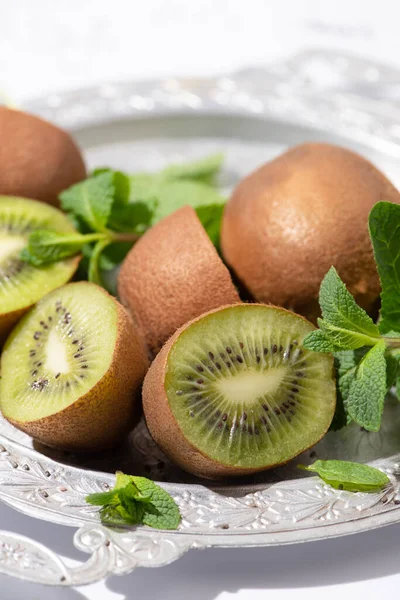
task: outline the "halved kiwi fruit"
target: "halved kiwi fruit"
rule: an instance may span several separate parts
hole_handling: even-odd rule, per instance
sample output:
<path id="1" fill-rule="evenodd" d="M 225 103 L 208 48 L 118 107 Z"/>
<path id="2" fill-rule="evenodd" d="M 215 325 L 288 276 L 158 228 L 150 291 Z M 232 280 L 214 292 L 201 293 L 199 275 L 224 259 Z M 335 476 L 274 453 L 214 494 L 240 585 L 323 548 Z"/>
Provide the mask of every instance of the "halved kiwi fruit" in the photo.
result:
<path id="1" fill-rule="evenodd" d="M 294 147 L 249 175 L 238 184 L 225 208 L 221 234 L 221 247 L 226 261 L 256 300 L 282 306 L 300 313 L 315 321 L 319 315 L 318 294 L 321 280 L 333 264 L 358 303 L 372 315 L 380 292 L 380 286 L 368 230 L 368 215 L 375 203 L 382 200 L 400 203 L 400 194 L 386 177 L 366 159 L 349 150 L 328 144 L 309 143 Z"/>
<path id="2" fill-rule="evenodd" d="M 326 355 L 314 353 L 301 347 L 302 339 L 315 327 L 303 318 L 284 309 L 263 305 L 240 304 L 221 308 L 199 317 L 176 332 L 159 353 L 148 371 L 143 388 L 143 408 L 149 430 L 156 443 L 181 467 L 192 473 L 207 478 L 249 474 L 285 463 L 319 441 L 328 429 L 334 414 L 336 398 L 332 358 Z"/>
<path id="3" fill-rule="evenodd" d="M 21 111 L 0 106 L 0 194 L 28 197 L 43 201 L 50 204 L 59 205 L 58 195 L 61 191 L 82 180 L 86 177 L 86 168 L 80 151 L 72 138 L 68 133 L 56 126 L 44 120 Z"/>
<path id="4" fill-rule="evenodd" d="M 62 233 L 73 233 L 74 229 L 68 219 L 61 211 L 37 201 L 7 196 L 0 196 L 0 346 L 13 326 L 26 310 L 47 293 L 69 281 L 73 275 L 79 263 L 79 257 L 75 257 L 38 268 L 20 260 L 20 254 L 26 243 L 31 232 L 40 229 L 49 229 Z"/>
<path id="5" fill-rule="evenodd" d="M 228 271 L 221 259 L 192 207 L 185 206 L 162 220 L 146 232 L 134 246 L 123 263 L 118 280 L 118 293 L 121 300 L 141 329 L 151 354 L 156 354 L 164 343 L 178 328 L 188 321 L 205 312 L 223 305 L 241 301 Z"/>
<path id="6" fill-rule="evenodd" d="M 147 366 L 144 347 L 124 308 L 102 288 L 88 282 L 79 282 L 67 285 L 54 291 L 41 300 L 17 325 L 6 342 L 1 358 L 0 405 L 4 417 L 17 427 L 46 445 L 62 449 L 80 451 L 94 451 L 111 446 L 120 440 L 132 425 L 136 400 Z"/>

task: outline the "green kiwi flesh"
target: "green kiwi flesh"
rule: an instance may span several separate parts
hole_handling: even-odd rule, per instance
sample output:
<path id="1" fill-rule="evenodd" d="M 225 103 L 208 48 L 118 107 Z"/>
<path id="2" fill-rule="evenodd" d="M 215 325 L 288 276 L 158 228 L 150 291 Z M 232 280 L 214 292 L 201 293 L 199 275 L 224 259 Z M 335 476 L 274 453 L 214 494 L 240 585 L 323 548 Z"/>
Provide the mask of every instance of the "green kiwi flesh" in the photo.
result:
<path id="1" fill-rule="evenodd" d="M 298 315 L 276 307 L 257 305 L 239 305 L 221 309 L 204 316 L 182 331 L 173 344 L 168 354 L 164 385 L 171 411 L 185 438 L 201 453 L 213 461 L 245 471 L 261 470 L 286 462 L 319 441 L 328 429 L 333 417 L 336 400 L 332 357 L 303 350 L 301 343 L 306 334 L 314 329 L 313 325 Z"/>
<path id="2" fill-rule="evenodd" d="M 12 423 L 45 444 L 63 449 L 94 450 L 111 445 L 119 439 L 120 434 L 132 425 L 134 402 L 147 368 L 147 361 L 143 345 L 123 307 L 101 287 L 86 282 L 67 284 L 49 294 L 21 319 L 7 340 L 1 357 L 0 404 L 3 415 Z"/>
<path id="3" fill-rule="evenodd" d="M 50 264 L 37 268 L 21 260 L 20 255 L 22 249 L 26 246 L 29 235 L 34 231 L 40 229 L 49 229 L 62 233 L 73 233 L 74 229 L 68 219 L 61 211 L 40 202 L 27 199 L 5 196 L 0 196 L 0 332 L 8 333 L 8 326 L 12 327 L 14 323 L 13 313 L 17 314 L 21 313 L 50 291 L 67 282 L 75 272 L 78 262 L 76 257 Z"/>
<path id="4" fill-rule="evenodd" d="M 114 346 L 117 334 L 117 311 L 108 309 L 109 298 L 91 287 L 81 289 L 74 284 L 60 289 L 54 298 L 48 296 L 23 318 L 13 331 L 6 343 L 2 356 L 1 406 L 4 415 L 22 422 L 44 418 L 67 407 L 92 388 L 95 381 L 102 377 L 109 367 L 112 355 L 108 350 Z"/>

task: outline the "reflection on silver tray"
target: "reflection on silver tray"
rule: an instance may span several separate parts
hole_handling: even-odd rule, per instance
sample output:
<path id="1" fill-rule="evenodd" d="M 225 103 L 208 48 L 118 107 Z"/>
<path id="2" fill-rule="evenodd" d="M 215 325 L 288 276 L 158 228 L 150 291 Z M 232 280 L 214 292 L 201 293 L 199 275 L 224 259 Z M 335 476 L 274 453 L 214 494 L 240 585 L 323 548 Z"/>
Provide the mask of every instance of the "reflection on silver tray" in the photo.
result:
<path id="1" fill-rule="evenodd" d="M 382 431 L 370 434 L 353 425 L 338 433 L 329 433 L 316 447 L 286 466 L 248 479 L 211 486 L 188 475 L 171 464 L 151 440 L 142 422 L 113 454 L 81 457 L 53 452 L 32 443 L 31 439 L 0 419 L 0 499 L 28 515 L 77 528 L 74 540 L 76 547 L 92 556 L 79 567 L 68 568 L 56 554 L 34 541 L 9 532 L 0 532 L 0 571 L 43 584 L 80 585 L 95 581 L 111 573 L 126 573 L 138 566 L 159 566 L 171 562 L 191 548 L 214 546 L 258 546 L 298 542 L 348 534 L 400 521 L 400 411 L 396 399 L 387 402 Z M 90 167 L 105 164 L 128 170 L 155 169 L 175 160 L 198 156 L 216 150 L 225 152 L 227 162 L 220 182 L 227 192 L 240 177 L 294 143 L 314 138 L 349 146 L 369 157 L 399 186 L 400 110 L 377 94 L 371 78 L 392 97 L 399 77 L 394 70 L 332 53 L 309 52 L 284 63 L 263 69 L 250 69 L 216 79 L 167 80 L 107 85 L 32 101 L 26 108 L 73 130 L 84 150 Z M 177 501 L 183 518 L 178 532 L 160 532 L 144 527 L 115 531 L 100 525 L 96 509 L 84 503 L 87 493 L 110 489 L 115 469 L 146 475 L 161 482 Z M 391 483 L 379 494 L 354 494 L 333 489 L 298 470 L 296 464 L 313 461 L 317 457 L 372 461 L 390 475 Z"/>

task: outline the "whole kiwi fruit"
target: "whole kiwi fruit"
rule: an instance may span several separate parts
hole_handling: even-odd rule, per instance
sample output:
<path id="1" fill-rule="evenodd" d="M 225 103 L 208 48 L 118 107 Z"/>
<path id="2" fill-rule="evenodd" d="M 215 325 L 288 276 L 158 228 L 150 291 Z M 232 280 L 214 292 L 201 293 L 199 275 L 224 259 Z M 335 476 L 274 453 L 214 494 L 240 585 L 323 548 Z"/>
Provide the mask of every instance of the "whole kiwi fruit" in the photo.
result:
<path id="1" fill-rule="evenodd" d="M 26 197 L 42 201 L 54 205 L 58 205 L 58 195 L 61 191 L 82 180 L 86 177 L 86 168 L 80 151 L 72 138 L 68 133 L 56 126 L 42 119 L 24 112 L 0 106 L 0 194 Z"/>
<path id="2" fill-rule="evenodd" d="M 170 338 L 156 357 L 146 376 L 143 387 L 143 408 L 149 431 L 156 442 L 173 461 L 191 473 L 209 479 L 250 474 L 287 462 L 319 441 L 329 428 L 335 409 L 336 395 L 332 356 L 309 351 L 301 347 L 302 339 L 315 327 L 304 318 L 284 309 L 260 304 L 238 304 L 220 308 L 199 317 L 185 325 Z"/>
<path id="3" fill-rule="evenodd" d="M 306 143 L 293 148 L 255 171 L 238 184 L 225 208 L 221 236 L 221 248 L 226 261 L 257 301 L 283 306 L 305 315 L 313 321 L 319 316 L 318 295 L 320 284 L 327 271 L 333 265 L 359 304 L 369 312 L 373 312 L 375 303 L 381 291 L 368 232 L 368 215 L 375 202 L 383 200 L 400 203 L 400 194 L 385 176 L 367 160 L 350 150 L 324 143 Z"/>
<path id="4" fill-rule="evenodd" d="M 185 206 L 163 219 L 147 231 L 133 247 L 123 262 L 118 279 L 118 295 L 141 330 L 151 354 L 156 354 L 167 339 L 184 323 L 207 311 L 225 304 L 241 302 L 228 270 L 221 260 L 192 206 Z"/>
<path id="5" fill-rule="evenodd" d="M 68 451 L 98 451 L 118 443 L 134 424 L 141 386 L 148 364 L 143 342 L 123 307 L 102 288 L 92 283 L 79 282 L 62 286 L 41 299 L 20 321 L 7 339 L 1 357 L 0 406 L 4 417 L 14 425 L 45 445 Z"/>

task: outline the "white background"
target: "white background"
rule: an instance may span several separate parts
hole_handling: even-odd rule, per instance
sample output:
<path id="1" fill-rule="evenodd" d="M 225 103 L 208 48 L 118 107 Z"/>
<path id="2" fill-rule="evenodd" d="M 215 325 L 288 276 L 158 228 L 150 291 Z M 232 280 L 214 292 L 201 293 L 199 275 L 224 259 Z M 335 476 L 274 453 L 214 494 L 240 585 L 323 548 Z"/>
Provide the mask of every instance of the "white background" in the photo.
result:
<path id="1" fill-rule="evenodd" d="M 0 0 L 0 89 L 16 102 L 51 91 L 74 88 L 96 82 L 151 77 L 159 75 L 205 75 L 229 71 L 244 66 L 266 63 L 308 48 L 333 48 L 380 60 L 400 67 L 399 0 L 338 0 L 331 2 L 312 0 L 75 0 Z M 282 600 L 293 598 L 300 600 L 351 598 L 375 599 L 381 596 L 397 597 L 400 586 L 400 525 L 345 538 L 279 548 L 193 551 L 176 563 L 160 569 L 143 569 L 123 578 L 114 577 L 105 582 L 77 590 L 46 588 L 0 576 L 0 600 L 89 600 L 156 599 L 225 600 L 229 598 L 248 600 L 263 598 Z M 41 541 L 71 561 L 84 558 L 72 546 L 73 530 L 30 519 L 0 505 L 0 528 L 19 532 Z"/>

